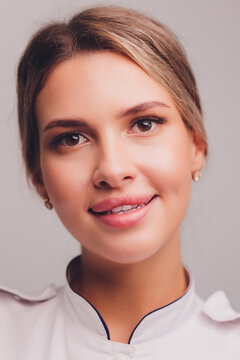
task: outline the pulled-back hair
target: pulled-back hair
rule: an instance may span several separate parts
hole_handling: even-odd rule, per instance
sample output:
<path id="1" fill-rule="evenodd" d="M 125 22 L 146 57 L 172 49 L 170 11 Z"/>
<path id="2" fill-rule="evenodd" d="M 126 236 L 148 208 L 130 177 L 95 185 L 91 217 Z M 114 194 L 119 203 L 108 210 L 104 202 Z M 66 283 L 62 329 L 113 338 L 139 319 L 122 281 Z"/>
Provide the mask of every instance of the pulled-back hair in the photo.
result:
<path id="1" fill-rule="evenodd" d="M 39 138 L 35 110 L 35 99 L 43 87 L 49 73 L 56 65 L 82 52 L 109 50 L 123 55 L 132 60 L 148 73 L 151 77 L 159 82 L 169 93 L 173 99 L 185 125 L 191 131 L 199 135 L 205 144 L 207 155 L 207 138 L 202 117 L 202 112 L 199 95 L 195 79 L 184 50 L 176 37 L 168 28 L 157 21 L 136 11 L 114 6 L 101 6 L 84 10 L 73 17 L 67 22 L 59 22 L 51 23 L 43 27 L 33 36 L 21 58 L 18 66 L 17 81 L 18 107 L 18 116 L 23 156 L 26 166 L 27 174 L 31 176 L 39 167 Z"/>

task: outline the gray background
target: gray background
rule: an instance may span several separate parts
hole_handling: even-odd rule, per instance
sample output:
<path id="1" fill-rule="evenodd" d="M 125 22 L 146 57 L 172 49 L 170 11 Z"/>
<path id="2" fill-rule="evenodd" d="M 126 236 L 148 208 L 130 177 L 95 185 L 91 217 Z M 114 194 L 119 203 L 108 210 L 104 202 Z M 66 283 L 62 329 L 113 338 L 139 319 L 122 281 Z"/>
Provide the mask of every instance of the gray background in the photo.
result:
<path id="1" fill-rule="evenodd" d="M 218 289 L 223 289 L 227 294 L 234 308 L 240 311 L 240 287 L 239 278 L 240 272 L 239 255 L 240 251 L 239 208 L 240 192 L 239 188 L 240 168 L 239 157 L 240 151 L 239 89 L 240 79 L 239 73 L 240 55 L 239 41 L 240 29 L 240 0 L 194 0 L 119 1 L 43 0 L 38 2 L 30 0 L 0 2 L 0 133 L 0 187 L 1 191 L 0 224 L 0 284 L 18 289 L 30 294 L 40 290 L 51 283 L 61 285 L 65 280 L 65 268 L 69 260 L 79 253 L 79 245 L 65 230 L 53 212 L 47 211 L 33 190 L 28 188 L 19 149 L 17 129 L 15 83 L 17 61 L 31 34 L 43 23 L 52 19 L 62 20 L 82 8 L 97 4 L 116 4 L 137 9 L 155 17 L 172 28 L 183 42 L 196 75 L 202 99 L 210 145 L 210 155 L 200 183 L 194 184 L 191 205 L 182 229 L 182 249 L 184 262 L 188 264 L 195 275 L 198 294 L 205 298 Z"/>

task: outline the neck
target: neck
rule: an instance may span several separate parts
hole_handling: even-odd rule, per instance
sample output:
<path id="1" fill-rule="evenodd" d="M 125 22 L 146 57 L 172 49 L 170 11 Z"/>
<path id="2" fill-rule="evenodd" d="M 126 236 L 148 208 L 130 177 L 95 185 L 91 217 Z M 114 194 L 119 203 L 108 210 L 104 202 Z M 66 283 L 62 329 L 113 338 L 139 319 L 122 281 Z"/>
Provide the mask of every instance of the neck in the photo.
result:
<path id="1" fill-rule="evenodd" d="M 106 322 L 108 326 L 114 321 L 125 323 L 131 330 L 143 316 L 150 312 L 166 305 L 183 295 L 187 287 L 187 281 L 181 259 L 180 248 L 179 234 L 178 234 L 163 245 L 159 251 L 149 258 L 137 263 L 129 264 L 121 264 L 112 262 L 96 255 L 84 248 L 82 250 L 82 257 L 80 273 L 74 280 L 72 284 L 74 289 L 96 307 Z"/>

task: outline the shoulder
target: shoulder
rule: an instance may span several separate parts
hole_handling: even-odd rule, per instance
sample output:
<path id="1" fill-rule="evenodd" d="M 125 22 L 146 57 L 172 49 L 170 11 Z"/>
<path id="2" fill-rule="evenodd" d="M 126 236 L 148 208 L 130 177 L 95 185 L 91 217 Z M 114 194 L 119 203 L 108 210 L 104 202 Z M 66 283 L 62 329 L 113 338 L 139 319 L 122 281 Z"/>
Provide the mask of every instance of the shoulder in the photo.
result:
<path id="1" fill-rule="evenodd" d="M 182 327 L 179 327 L 179 331 L 172 335 L 176 338 L 188 339 L 188 345 L 184 350 L 186 359 L 199 359 L 238 360 L 240 359 L 240 314 L 232 308 L 229 300 L 223 291 L 217 291 L 204 301 L 201 297 L 199 297 L 194 291 L 190 305 L 190 315 Z"/>
<path id="2" fill-rule="evenodd" d="M 236 351 L 240 354 L 240 313 L 234 310 L 231 305 L 229 300 L 224 291 L 220 290 L 210 296 L 207 300 L 199 302 L 199 309 L 198 316 L 195 317 L 195 325 L 200 336 L 204 341 L 209 343 L 209 346 L 213 346 L 218 344 L 220 350 L 222 346 L 224 350 L 225 349 L 230 346 L 231 351 Z"/>
<path id="3" fill-rule="evenodd" d="M 28 305 L 32 305 L 46 302 L 51 299 L 56 298 L 57 294 L 57 289 L 55 285 L 51 285 L 46 288 L 40 292 L 37 293 L 33 295 L 28 295 L 23 293 L 23 292 L 9 288 L 4 286 L 0 286 L 0 310 L 2 306 L 7 306 L 12 304 L 16 304 L 20 305 L 21 304 L 26 306 Z"/>
<path id="4" fill-rule="evenodd" d="M 0 303 L 3 304 L 6 302 L 10 301 L 27 302 L 31 303 L 40 302 L 46 301 L 57 296 L 57 290 L 55 286 L 56 285 L 51 285 L 46 288 L 40 292 L 33 295 L 28 295 L 23 293 L 23 292 L 9 288 L 4 286 L 0 286 Z"/>
<path id="5" fill-rule="evenodd" d="M 61 322 L 62 310 L 62 294 L 61 287 L 58 288 L 53 285 L 50 285 L 42 291 L 33 295 L 28 295 L 16 290 L 1 286 L 0 287 L 0 359 L 28 359 L 27 352 L 30 351 L 29 343 L 31 343 L 31 349 L 38 349 L 38 352 L 43 351 L 48 343 L 52 333 L 53 327 L 59 325 L 59 319 Z M 39 358 L 44 358 L 44 356 Z"/>
<path id="6" fill-rule="evenodd" d="M 219 290 L 209 297 L 203 304 L 202 309 L 203 313 L 207 316 L 212 320 L 218 323 L 229 323 L 229 322 L 236 325 L 240 327 L 240 313 L 234 310 L 231 305 L 229 300 L 226 295 L 224 291 L 220 290 Z"/>
<path id="7" fill-rule="evenodd" d="M 4 286 L 0 286 L 0 317 L 2 320 L 0 326 L 1 328 L 5 322 L 9 322 L 14 321 L 14 317 L 17 316 L 19 320 L 23 319 L 23 321 L 28 319 L 33 318 L 41 313 L 46 313 L 51 309 L 57 305 L 59 294 L 59 289 L 54 286 L 56 285 L 50 285 L 40 292 L 33 295 L 24 294 L 23 292 L 9 288 Z"/>
<path id="8" fill-rule="evenodd" d="M 54 285 L 50 285 L 40 292 L 33 295 L 24 294 L 23 292 L 5 287 L 6 286 L 0 286 L 0 337 L 5 328 L 11 328 L 15 329 L 22 326 L 23 324 L 32 323 L 36 320 L 42 322 L 47 325 L 51 318 L 53 318 L 54 314 L 58 313 L 58 309 L 61 309 L 62 294 L 61 287 L 58 288 Z M 16 319 L 18 320 L 16 324 Z"/>
<path id="9" fill-rule="evenodd" d="M 188 346 L 186 350 L 186 358 L 203 359 L 236 360 L 240 359 L 240 314 L 232 308 L 229 300 L 223 291 L 217 291 L 208 298 L 204 300 L 194 293 L 191 306 L 192 306 L 191 314 L 183 326 L 179 328 L 181 338 L 188 339 Z"/>

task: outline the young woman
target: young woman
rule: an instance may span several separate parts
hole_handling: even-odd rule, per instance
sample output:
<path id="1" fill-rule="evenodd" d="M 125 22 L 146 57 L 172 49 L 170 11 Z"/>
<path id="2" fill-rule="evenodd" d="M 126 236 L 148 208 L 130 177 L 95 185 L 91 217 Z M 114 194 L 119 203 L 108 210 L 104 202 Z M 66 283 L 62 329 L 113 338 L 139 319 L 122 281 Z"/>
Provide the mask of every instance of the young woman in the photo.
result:
<path id="1" fill-rule="evenodd" d="M 2 287 L 0 294 L 0 359 L 48 360 L 85 359 L 195 359 L 236 360 L 240 358 L 240 315 L 232 310 L 224 293 L 220 291 L 214 294 L 205 302 L 196 295 L 193 277 L 190 270 L 182 265 L 179 230 L 188 207 L 192 182 L 200 179 L 207 153 L 207 140 L 202 118 L 200 99 L 193 74 L 183 49 L 174 35 L 165 27 L 156 21 L 134 11 L 116 7 L 96 7 L 79 13 L 67 23 L 57 23 L 48 25 L 35 34 L 25 50 L 18 67 L 18 100 L 19 120 L 22 148 L 28 175 L 48 209 L 54 209 L 67 229 L 82 246 L 82 253 L 68 264 L 66 285 L 59 288 L 50 287 L 37 297 L 30 297 Z"/>

